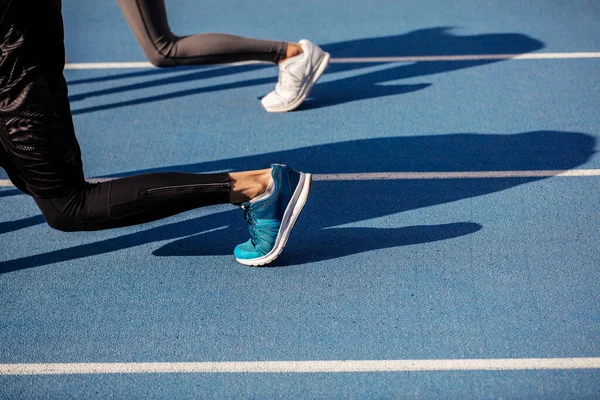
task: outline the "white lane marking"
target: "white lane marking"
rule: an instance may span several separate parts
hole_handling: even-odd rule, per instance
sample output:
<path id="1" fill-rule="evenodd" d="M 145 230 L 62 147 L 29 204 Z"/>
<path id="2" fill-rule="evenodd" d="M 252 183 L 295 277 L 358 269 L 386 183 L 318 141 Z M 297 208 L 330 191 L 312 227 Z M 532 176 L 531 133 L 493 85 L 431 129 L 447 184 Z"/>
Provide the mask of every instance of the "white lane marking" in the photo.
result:
<path id="1" fill-rule="evenodd" d="M 477 171 L 455 172 L 395 172 L 340 174 L 319 174 L 313 175 L 314 180 L 342 181 L 361 180 L 398 180 L 441 179 L 478 179 L 501 178 L 536 178 L 560 176 L 569 177 L 600 176 L 600 169 L 581 169 L 579 170 L 541 170 L 519 171 Z"/>
<path id="2" fill-rule="evenodd" d="M 368 173 L 325 174 L 313 174 L 313 180 L 318 181 L 362 181 L 385 180 L 411 180 L 456 179 L 480 179 L 503 178 L 533 178 L 556 177 L 579 177 L 600 176 L 600 169 L 577 169 L 573 170 L 541 170 L 519 171 L 477 171 L 455 172 L 390 172 Z M 116 179 L 113 177 L 105 178 L 91 178 L 87 180 L 90 182 L 101 182 Z M 0 180 L 0 187 L 13 187 L 9 179 Z"/>
<path id="3" fill-rule="evenodd" d="M 37 364 L 0 364 L 0 375 L 36 375 L 95 374 L 171 373 L 337 373 L 360 372 L 396 372 L 419 371 L 483 371 L 513 370 L 600 369 L 600 358 L 517 358 L 515 359 L 467 359 L 413 360 L 379 360 L 281 361 L 237 362 L 171 362 L 129 363 L 59 363 Z"/>
<path id="4" fill-rule="evenodd" d="M 566 52 L 562 53 L 537 53 L 515 54 L 496 54 L 462 55 L 407 56 L 385 57 L 332 58 L 330 63 L 371 63 L 394 62 L 433 62 L 456 61 L 515 60 L 565 59 L 600 58 L 600 52 Z M 71 70 L 110 69 L 134 69 L 155 68 L 150 62 L 94 62 L 90 63 L 67 63 L 64 69 Z M 222 64 L 223 65 L 269 64 L 265 62 L 255 61 Z"/>
<path id="5" fill-rule="evenodd" d="M 569 52 L 567 53 L 537 53 L 515 54 L 493 54 L 471 55 L 450 55 L 428 56 L 409 56 L 387 57 L 351 58 L 334 58 L 330 62 L 339 63 L 369 63 L 392 62 L 433 62 L 456 61 L 505 60 L 513 59 L 518 60 L 560 59 L 600 58 L 600 52 Z"/>
<path id="6" fill-rule="evenodd" d="M 155 67 L 149 62 L 95 62 L 93 63 L 66 63 L 64 70 L 77 70 L 100 69 L 134 69 L 151 68 Z"/>

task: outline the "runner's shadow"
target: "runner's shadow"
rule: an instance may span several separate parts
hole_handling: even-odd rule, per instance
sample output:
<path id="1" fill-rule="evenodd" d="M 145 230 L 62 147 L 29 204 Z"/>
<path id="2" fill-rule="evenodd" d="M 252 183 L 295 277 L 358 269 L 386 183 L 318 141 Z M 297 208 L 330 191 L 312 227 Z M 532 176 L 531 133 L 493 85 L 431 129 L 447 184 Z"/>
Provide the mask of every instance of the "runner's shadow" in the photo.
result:
<path id="1" fill-rule="evenodd" d="M 152 253 L 157 256 L 199 256 L 232 255 L 234 245 L 247 240 L 247 229 L 243 225 L 241 210 L 231 210 L 172 224 L 162 225 L 158 227 L 97 242 L 79 245 L 68 248 L 0 263 L 0 274 L 45 265 L 88 257 L 117 251 L 155 242 L 183 238 L 163 246 Z M 451 223 L 442 225 L 405 227 L 388 229 L 372 228 L 336 228 L 319 230 L 312 226 L 309 231 L 296 229 L 293 235 L 299 238 L 304 236 L 304 244 L 289 246 L 284 254 L 270 266 L 296 265 L 327 260 L 378 249 L 397 247 L 449 239 L 473 233 L 483 228 L 477 223 Z M 322 221 L 327 221 L 327 213 L 315 210 Z M 44 217 L 36 215 L 36 223 Z M 198 233 L 199 228 L 205 232 Z"/>
<path id="2" fill-rule="evenodd" d="M 318 174 L 386 172 L 509 171 L 556 171 L 573 169 L 585 163 L 595 152 L 595 138 L 579 133 L 548 131 L 538 131 L 518 134 L 457 134 L 365 139 L 311 146 L 303 148 L 202 163 L 168 167 L 134 172 L 141 173 L 166 171 L 199 173 L 205 171 L 254 169 L 266 166 L 273 162 L 285 162 L 300 169 Z M 466 235 L 482 228 L 476 221 L 459 222 L 419 227 L 349 227 L 343 225 L 368 221 L 407 211 L 444 204 L 497 192 L 546 178 L 541 176 L 521 178 L 463 179 L 351 180 L 316 180 L 304 213 L 298 222 L 286 251 L 275 265 L 287 265 L 318 261 L 380 249 L 434 241 Z M 181 239 L 153 250 L 155 255 L 195 255 L 230 254 L 235 244 L 245 241 L 247 236 L 240 209 L 234 209 L 175 223 L 168 223 L 142 231 L 125 234 L 109 239 L 0 263 L 1 273 L 112 252 L 150 243 Z"/>
<path id="3" fill-rule="evenodd" d="M 128 72 L 115 74 L 105 75 L 105 72 L 100 76 L 78 79 L 68 79 L 68 86 L 73 86 L 81 84 L 104 82 L 123 79 L 136 78 L 140 78 L 157 75 L 166 74 L 170 72 L 168 69 L 164 69 L 154 68 L 154 69 L 138 71 Z"/>
<path id="4" fill-rule="evenodd" d="M 454 35 L 451 27 L 439 27 L 414 31 L 407 34 L 382 38 L 368 38 L 322 46 L 335 57 L 344 58 L 361 58 L 435 56 L 522 54 L 542 49 L 544 44 L 525 35 L 519 34 Z M 407 85 L 393 85 L 388 82 L 426 76 L 479 66 L 497 62 L 502 60 L 483 60 L 447 61 L 419 61 L 408 64 L 400 65 L 393 63 L 389 68 L 327 82 L 316 85 L 311 94 L 311 98 L 302 105 L 300 109 L 318 108 L 352 101 L 393 95 L 422 89 L 431 85 L 426 83 Z M 331 64 L 327 71 L 327 75 L 339 72 L 345 72 L 378 64 L 341 64 Z"/>
<path id="5" fill-rule="evenodd" d="M 0 198 L 4 197 L 8 197 L 18 195 L 20 195 L 24 193 L 17 189 L 12 189 L 10 190 L 0 190 Z"/>
<path id="6" fill-rule="evenodd" d="M 40 224 L 45 223 L 45 218 L 41 215 L 34 216 L 14 221 L 0 222 L 0 234 L 11 232 Z"/>
<path id="7" fill-rule="evenodd" d="M 185 82 L 224 76 L 237 73 L 241 73 L 265 68 L 265 65 L 246 65 L 242 66 L 229 66 L 218 68 L 195 70 L 189 74 L 170 76 L 156 80 L 145 82 L 136 83 L 89 92 L 71 95 L 69 97 L 70 102 L 74 102 L 82 100 L 86 98 L 120 93 L 134 90 L 151 88 L 161 86 L 167 86 Z M 162 68 L 160 71 L 166 72 Z M 164 97 L 159 98 L 164 99 Z"/>
<path id="8" fill-rule="evenodd" d="M 521 54 L 539 50 L 545 46 L 542 42 L 521 34 L 509 34 L 454 35 L 449 27 L 437 27 L 414 31 L 406 34 L 362 39 L 329 44 L 321 46 L 335 58 L 360 58 L 414 56 L 504 54 Z M 332 63 L 326 72 L 327 81 L 316 85 L 311 94 L 311 98 L 298 109 L 305 110 L 335 105 L 348 102 L 403 94 L 423 89 L 431 85 L 430 83 L 388 84 L 398 80 L 425 76 L 478 66 L 496 62 L 502 60 L 476 60 L 474 61 L 430 62 L 421 61 L 406 65 L 395 63 Z M 90 92 L 71 95 L 70 99 L 74 101 L 86 98 L 152 87 L 156 87 L 208 78 L 228 75 L 271 67 L 270 65 L 246 65 L 236 67 L 232 66 L 191 73 L 152 81 L 127 85 Z M 107 104 L 95 105 L 73 110 L 74 115 L 142 104 L 217 91 L 274 83 L 276 77 L 245 80 L 237 82 L 200 87 Z M 390 64 L 390 68 L 356 75 L 335 80 L 328 79 L 337 73 L 346 73 L 370 67 Z"/>
<path id="9" fill-rule="evenodd" d="M 307 240 L 316 246 L 311 248 L 307 245 L 292 245 L 273 263 L 267 266 L 274 267 L 290 266 L 335 259 L 374 250 L 399 247 L 445 240 L 470 234 L 479 230 L 483 227 L 477 223 L 464 222 L 425 226 L 411 226 L 396 228 L 350 228 L 298 229 L 292 234 L 292 238 L 301 241 Z M 158 256 L 192 256 L 227 255 L 232 253 L 231 243 L 241 243 L 247 240 L 247 231 L 239 229 L 233 230 L 223 229 L 216 232 L 196 235 L 175 241 L 165 245 L 151 254 Z M 324 215 L 317 210 L 312 210 L 322 216 Z"/>

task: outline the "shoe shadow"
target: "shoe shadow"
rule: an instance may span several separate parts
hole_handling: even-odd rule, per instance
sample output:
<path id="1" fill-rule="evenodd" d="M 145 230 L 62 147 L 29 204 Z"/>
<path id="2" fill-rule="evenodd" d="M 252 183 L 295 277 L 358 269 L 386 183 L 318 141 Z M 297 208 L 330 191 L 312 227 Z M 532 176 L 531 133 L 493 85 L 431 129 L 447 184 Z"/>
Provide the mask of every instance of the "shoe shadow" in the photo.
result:
<path id="1" fill-rule="evenodd" d="M 425 226 L 412 226 L 396 228 L 350 228 L 296 229 L 292 235 L 299 239 L 302 237 L 305 245 L 292 245 L 277 259 L 265 267 L 279 267 L 304 264 L 330 260 L 374 250 L 399 247 L 444 240 L 471 234 L 483 228 L 480 224 L 465 222 Z M 203 234 L 195 235 L 169 243 L 151 254 L 158 256 L 194 256 L 229 255 L 232 251 L 230 242 L 241 243 L 247 240 L 247 229 L 223 229 L 207 235 Z M 309 245 L 306 241 L 307 236 Z"/>
<path id="2" fill-rule="evenodd" d="M 472 35 L 454 35 L 450 27 L 438 27 L 414 31 L 406 34 L 362 39 L 322 45 L 323 49 L 331 53 L 333 58 L 356 58 L 440 55 L 522 54 L 538 50 L 545 46 L 542 42 L 524 35 L 511 33 Z M 432 62 L 417 62 L 407 65 L 390 64 L 390 68 L 317 84 L 312 91 L 311 96 L 298 110 L 306 110 L 341 104 L 349 102 L 402 94 L 423 89 L 431 85 L 427 83 L 404 85 L 386 85 L 387 82 L 453 71 L 501 61 L 499 60 L 479 60 L 475 61 Z M 219 76 L 223 76 L 271 67 L 270 65 L 257 65 L 231 66 L 164 78 L 153 81 L 128 85 L 73 95 L 70 98 L 72 102 L 86 98 L 117 93 L 145 88 L 162 86 Z M 204 93 L 274 83 L 276 77 L 247 80 L 231 83 L 196 88 L 101 105 L 97 105 L 73 110 L 74 115 L 148 103 Z M 372 67 L 378 63 L 332 63 L 325 72 L 326 76 Z"/>
<path id="3" fill-rule="evenodd" d="M 264 167 L 273 162 L 285 162 L 302 170 L 320 174 L 378 172 L 517 171 L 551 170 L 556 171 L 572 169 L 585 163 L 595 152 L 595 138 L 581 133 L 549 131 L 537 131 L 517 134 L 456 134 L 365 139 L 311 146 L 303 148 L 203 163 L 175 166 L 120 174 L 124 176 L 141 173 L 168 171 L 198 173 L 211 171 L 244 170 Z M 276 265 L 287 265 L 325 260 L 379 249 L 421 243 L 469 234 L 483 228 L 474 221 L 419 227 L 366 228 L 347 227 L 343 225 L 367 221 L 411 210 L 425 208 L 497 192 L 546 178 L 545 177 L 477 179 L 315 181 L 309 200 L 282 258 Z M 247 235 L 240 210 L 234 209 L 175 223 L 171 223 L 105 240 L 0 263 L 0 273 L 102 254 L 160 241 L 177 240 L 154 251 L 156 255 L 191 255 L 230 254 L 235 244 L 245 241 Z M 337 242 L 353 244 L 341 248 Z"/>

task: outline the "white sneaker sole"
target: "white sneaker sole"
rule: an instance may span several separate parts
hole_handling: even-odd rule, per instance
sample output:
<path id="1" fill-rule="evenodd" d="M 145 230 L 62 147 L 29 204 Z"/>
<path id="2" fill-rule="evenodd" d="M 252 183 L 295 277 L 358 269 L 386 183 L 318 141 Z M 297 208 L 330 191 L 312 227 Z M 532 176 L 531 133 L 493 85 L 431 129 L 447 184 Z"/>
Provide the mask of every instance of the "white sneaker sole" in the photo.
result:
<path id="1" fill-rule="evenodd" d="M 300 179 L 297 187 L 285 211 L 274 247 L 271 251 L 262 257 L 251 259 L 240 259 L 236 257 L 236 261 L 242 264 L 250 266 L 260 266 L 268 264 L 277 258 L 281 253 L 287 242 L 291 232 L 308 198 L 310 190 L 312 178 L 312 174 L 306 173 L 300 173 Z"/>
<path id="2" fill-rule="evenodd" d="M 279 106 L 264 107 L 266 111 L 271 112 L 284 112 L 291 111 L 297 108 L 303 102 L 310 92 L 312 88 L 324 72 L 328 65 L 331 57 L 329 53 L 324 53 L 324 55 L 319 62 L 311 77 L 309 76 L 304 87 L 302 88 L 300 96 L 291 102 L 287 104 Z"/>

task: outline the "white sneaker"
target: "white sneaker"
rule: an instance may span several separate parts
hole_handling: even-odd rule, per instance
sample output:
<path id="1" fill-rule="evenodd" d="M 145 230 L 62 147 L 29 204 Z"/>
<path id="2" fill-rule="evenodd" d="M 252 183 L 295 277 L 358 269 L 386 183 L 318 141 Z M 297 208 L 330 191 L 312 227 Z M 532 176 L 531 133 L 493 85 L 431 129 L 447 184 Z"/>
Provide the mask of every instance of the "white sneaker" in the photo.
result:
<path id="1" fill-rule="evenodd" d="M 330 54 L 325 52 L 316 45 L 307 40 L 300 40 L 300 44 L 303 50 L 303 53 L 279 63 L 279 79 L 275 89 L 267 95 L 260 101 L 265 110 L 269 112 L 283 112 L 290 111 L 298 107 L 308 95 L 313 86 L 323 73 L 328 65 L 330 58 Z"/>

